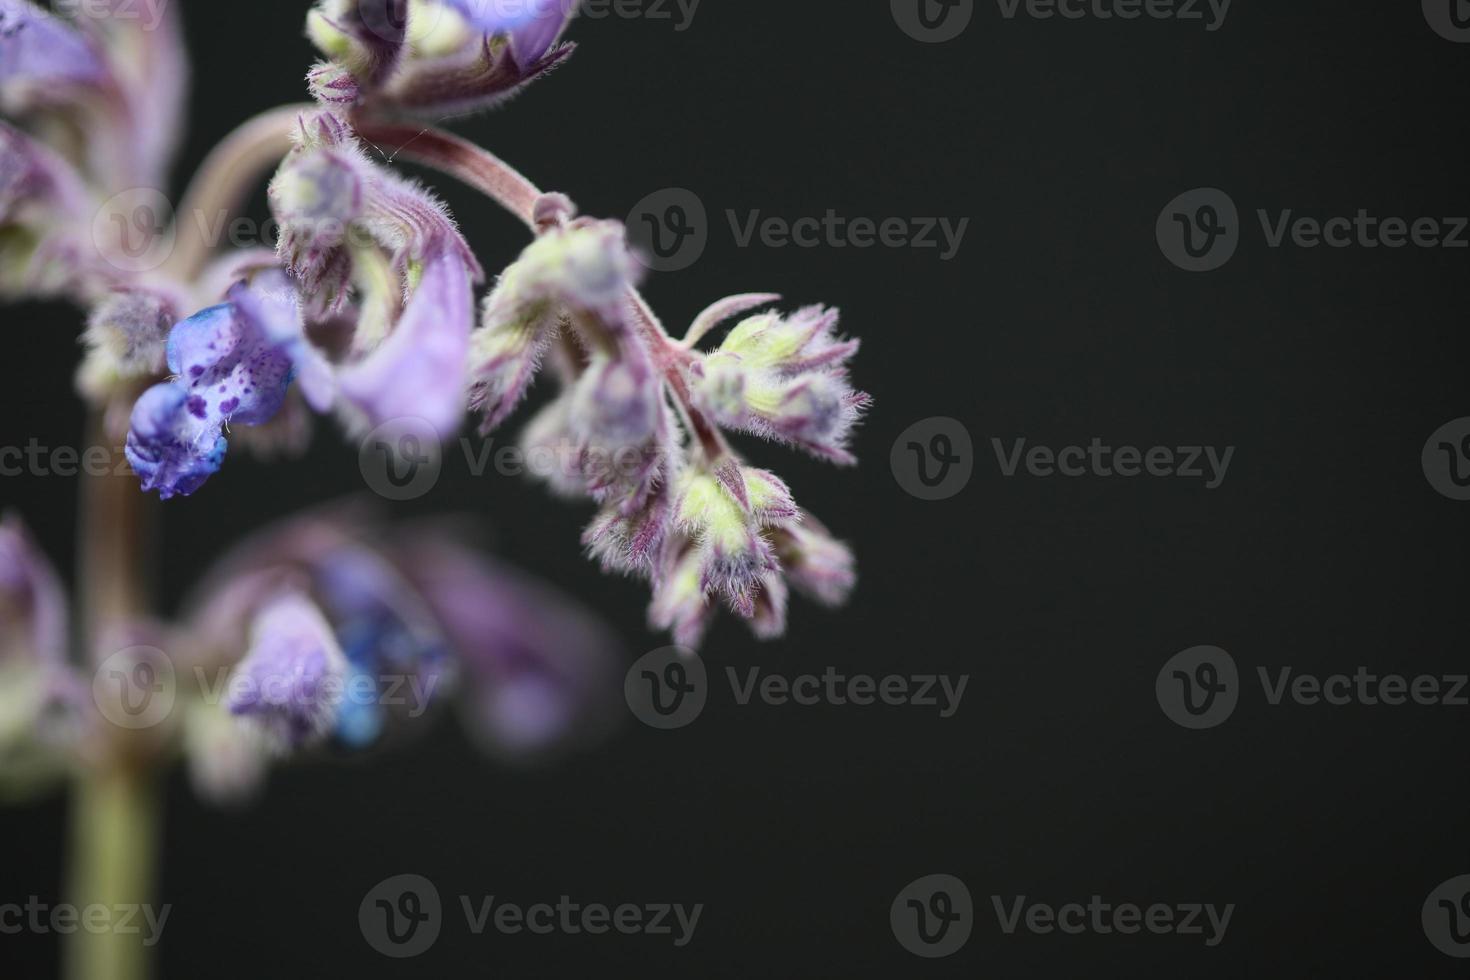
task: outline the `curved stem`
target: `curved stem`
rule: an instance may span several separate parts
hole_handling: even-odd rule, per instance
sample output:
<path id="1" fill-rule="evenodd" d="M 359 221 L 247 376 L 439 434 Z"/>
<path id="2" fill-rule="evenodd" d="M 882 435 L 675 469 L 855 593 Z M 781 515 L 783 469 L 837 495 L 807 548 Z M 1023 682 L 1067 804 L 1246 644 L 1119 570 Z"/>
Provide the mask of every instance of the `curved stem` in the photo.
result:
<path id="1" fill-rule="evenodd" d="M 210 239 L 226 226 L 227 217 L 240 208 L 256 183 L 285 156 L 291 147 L 290 133 L 303 113 L 316 110 L 311 104 L 281 106 L 257 116 L 238 127 L 212 150 L 191 181 L 175 216 L 176 243 L 165 271 L 188 283 L 199 274 L 218 242 Z"/>
<path id="2" fill-rule="evenodd" d="M 443 172 L 482 192 L 536 231 L 535 206 L 542 193 L 532 182 L 490 152 L 463 138 L 438 130 L 363 118 L 353 120 L 357 132 L 365 139 L 394 147 L 389 159 L 401 156 Z M 640 293 L 635 289 L 628 290 L 636 327 L 648 346 L 675 397 L 688 426 L 698 440 L 712 467 L 735 455 L 721 431 L 694 406 L 685 372 L 694 354 L 672 340 Z"/>
<path id="3" fill-rule="evenodd" d="M 494 155 L 469 141 L 441 130 L 374 120 L 370 118 L 356 118 L 352 122 L 358 135 L 372 143 L 382 143 L 394 147 L 389 160 L 402 156 L 439 170 L 484 193 L 535 231 L 534 208 L 542 193 L 532 182 Z"/>

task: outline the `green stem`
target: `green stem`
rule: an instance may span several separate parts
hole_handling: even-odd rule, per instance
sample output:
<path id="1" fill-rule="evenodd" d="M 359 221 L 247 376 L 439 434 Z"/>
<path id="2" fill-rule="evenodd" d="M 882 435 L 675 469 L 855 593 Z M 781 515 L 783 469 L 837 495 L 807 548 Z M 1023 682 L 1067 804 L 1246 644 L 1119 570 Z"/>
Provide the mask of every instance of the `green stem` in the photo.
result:
<path id="1" fill-rule="evenodd" d="M 129 921 L 144 923 L 141 908 L 151 900 L 158 839 L 158 804 L 154 776 L 147 768 L 109 764 L 91 769 L 77 779 L 74 794 L 74 818 L 71 861 L 70 900 L 82 916 L 89 905 L 100 905 L 109 909 L 108 921 L 116 925 L 128 909 L 134 910 Z M 147 929 L 125 933 L 113 928 L 95 934 L 80 928 L 67 938 L 65 966 L 68 980 L 146 980 L 150 975 L 150 949 L 144 945 Z"/>
<path id="2" fill-rule="evenodd" d="M 82 917 L 89 905 L 108 907 L 110 924 L 118 924 L 121 907 L 133 907 L 136 914 L 151 900 L 158 835 L 156 760 L 142 734 L 103 724 L 95 757 L 79 770 L 74 781 L 68 900 Z M 84 476 L 82 488 L 79 598 L 82 606 L 82 663 L 94 663 L 110 625 L 137 616 L 145 607 L 146 499 L 131 476 L 110 474 Z M 70 980 L 147 980 L 150 958 L 143 931 L 122 933 L 114 927 L 94 934 L 81 927 L 66 938 L 65 975 Z M 109 445 L 99 411 L 88 426 L 92 445 Z M 144 921 L 140 913 L 130 921 Z"/>

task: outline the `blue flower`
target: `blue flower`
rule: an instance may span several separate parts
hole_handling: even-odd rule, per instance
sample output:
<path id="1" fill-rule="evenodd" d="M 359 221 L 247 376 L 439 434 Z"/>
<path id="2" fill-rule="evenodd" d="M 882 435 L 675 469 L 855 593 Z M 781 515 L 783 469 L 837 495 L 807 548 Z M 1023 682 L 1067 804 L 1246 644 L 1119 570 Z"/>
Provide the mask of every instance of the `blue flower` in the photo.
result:
<path id="1" fill-rule="evenodd" d="M 226 303 L 206 309 L 174 326 L 167 345 L 167 364 L 175 379 L 149 388 L 134 406 L 126 448 L 127 458 L 147 490 L 158 490 L 162 499 L 194 493 L 221 466 L 229 444 L 222 433 L 226 424 L 259 425 L 269 421 L 280 409 L 293 378 L 299 377 L 306 400 L 320 411 L 331 405 L 333 384 L 330 367 L 305 338 L 293 289 L 282 273 L 272 270 L 230 289 Z"/>

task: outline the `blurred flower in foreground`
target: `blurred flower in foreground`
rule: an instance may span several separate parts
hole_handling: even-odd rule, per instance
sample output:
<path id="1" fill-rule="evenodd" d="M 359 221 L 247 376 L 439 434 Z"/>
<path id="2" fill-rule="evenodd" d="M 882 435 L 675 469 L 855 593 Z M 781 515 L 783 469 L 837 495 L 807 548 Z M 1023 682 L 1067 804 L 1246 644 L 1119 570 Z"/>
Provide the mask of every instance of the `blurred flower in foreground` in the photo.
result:
<path id="1" fill-rule="evenodd" d="M 607 629 L 572 601 L 467 549 L 465 528 L 439 524 L 391 532 L 349 509 L 335 516 L 307 515 L 254 535 L 214 566 L 174 626 L 114 624 L 104 649 L 90 651 L 90 669 L 109 675 L 118 667 L 118 651 L 152 651 L 149 678 L 171 675 L 172 707 L 135 733 L 158 751 L 181 750 L 200 795 L 222 802 L 248 797 L 278 760 L 304 753 L 340 754 L 364 750 L 406 734 L 445 702 L 459 701 L 471 732 L 499 757 L 512 761 L 536 759 L 595 736 L 611 718 L 617 695 L 619 652 Z M 22 791 L 87 758 L 115 715 L 91 688 L 87 670 L 68 662 L 64 598 L 55 576 L 15 517 L 6 517 L 0 534 L 0 790 Z"/>

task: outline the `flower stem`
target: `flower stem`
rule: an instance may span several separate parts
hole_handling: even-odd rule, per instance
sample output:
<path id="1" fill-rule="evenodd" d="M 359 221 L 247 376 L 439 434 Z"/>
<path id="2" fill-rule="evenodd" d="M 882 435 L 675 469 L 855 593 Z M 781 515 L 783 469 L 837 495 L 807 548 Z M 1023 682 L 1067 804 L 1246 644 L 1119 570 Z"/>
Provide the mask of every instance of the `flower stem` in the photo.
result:
<path id="1" fill-rule="evenodd" d="M 291 147 L 291 132 L 302 114 L 315 111 L 316 107 L 308 103 L 279 106 L 250 119 L 232 132 L 211 151 L 191 181 L 175 217 L 175 246 L 165 270 L 186 284 L 198 276 L 218 242 L 209 240 L 208 235 L 227 226 L 227 218 L 242 206 L 254 185 L 287 154 Z"/>
<path id="2" fill-rule="evenodd" d="M 81 928 L 66 939 L 65 975 L 70 980 L 145 980 L 150 974 L 150 949 L 144 945 L 147 929 L 124 933 L 117 928 L 120 921 L 147 922 L 142 908 L 151 897 L 158 832 L 157 787 L 152 773 L 145 768 L 111 762 L 90 769 L 77 779 L 74 794 L 74 816 L 70 877 L 70 900 L 81 916 L 90 905 L 107 907 L 111 928 L 94 934 Z"/>
<path id="3" fill-rule="evenodd" d="M 149 753 L 138 751 L 137 734 L 104 723 L 95 755 L 78 770 L 73 787 L 72 846 L 69 870 L 69 900 L 81 915 L 92 904 L 108 907 L 110 928 L 96 933 L 80 928 L 68 937 L 65 950 L 65 975 L 71 980 L 146 980 L 150 955 L 142 932 L 119 932 L 120 907 L 133 906 L 137 922 L 142 920 L 141 907 L 150 901 L 158 833 L 155 770 Z M 80 596 L 82 608 L 82 663 L 94 664 L 110 625 L 137 616 L 145 606 L 144 565 L 147 499 L 129 476 L 112 474 L 83 476 L 81 513 Z M 88 427 L 93 444 L 105 446 L 106 430 L 98 411 Z"/>
<path id="4" fill-rule="evenodd" d="M 352 122 L 359 135 L 368 141 L 396 147 L 390 158 L 404 157 L 447 174 L 484 193 L 535 230 L 535 204 L 543 193 L 530 181 L 487 150 L 459 137 L 434 128 L 423 128 L 359 117 Z M 712 467 L 735 455 L 721 432 L 694 406 L 685 371 L 692 356 L 689 351 L 672 340 L 640 293 L 632 288 L 629 296 L 637 329 L 644 338 L 679 405 L 682 414 Z"/>

